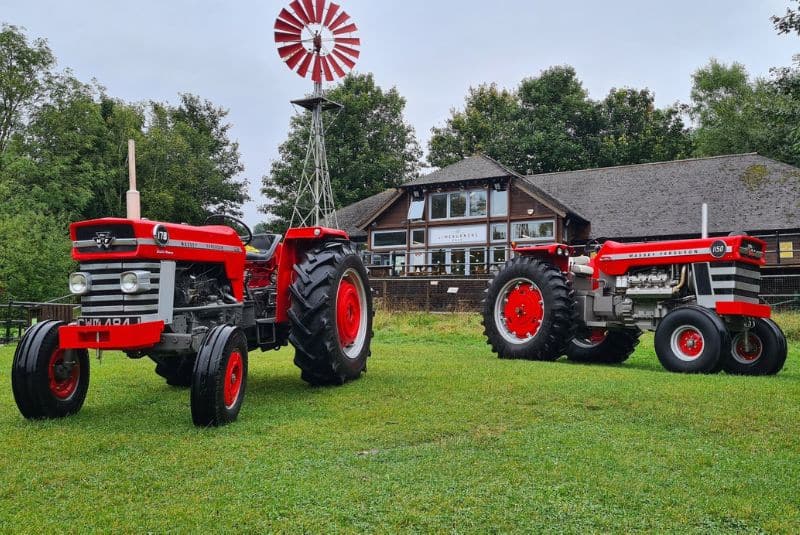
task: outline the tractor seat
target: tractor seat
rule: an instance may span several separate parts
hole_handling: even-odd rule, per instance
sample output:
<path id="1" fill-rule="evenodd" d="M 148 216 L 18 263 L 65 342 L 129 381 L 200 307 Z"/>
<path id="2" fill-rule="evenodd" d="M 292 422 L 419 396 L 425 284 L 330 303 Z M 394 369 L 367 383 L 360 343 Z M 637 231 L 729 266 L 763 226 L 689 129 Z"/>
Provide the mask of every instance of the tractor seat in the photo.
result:
<path id="1" fill-rule="evenodd" d="M 589 265 L 591 260 L 589 256 L 578 256 L 570 259 L 570 271 L 573 273 L 578 275 L 591 276 L 594 274 L 594 269 Z"/>
<path id="2" fill-rule="evenodd" d="M 274 254 L 282 238 L 281 234 L 258 234 L 254 235 L 250 243 L 247 247 L 246 258 L 247 261 L 258 261 L 262 262 L 270 260 Z"/>

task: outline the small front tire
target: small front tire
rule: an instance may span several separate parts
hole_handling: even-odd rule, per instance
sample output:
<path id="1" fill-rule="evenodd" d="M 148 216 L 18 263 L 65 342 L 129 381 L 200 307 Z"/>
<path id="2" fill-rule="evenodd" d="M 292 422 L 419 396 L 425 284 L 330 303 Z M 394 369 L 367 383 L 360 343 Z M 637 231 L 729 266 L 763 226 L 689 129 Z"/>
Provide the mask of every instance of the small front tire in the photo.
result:
<path id="1" fill-rule="evenodd" d="M 754 328 L 748 331 L 746 341 L 744 333 L 733 333 L 730 351 L 723 357 L 723 368 L 727 373 L 741 375 L 773 375 L 778 373 L 783 367 L 787 358 L 788 348 L 785 336 L 778 325 L 767 319 L 756 319 Z"/>
<path id="2" fill-rule="evenodd" d="M 245 394 L 248 366 L 247 343 L 246 337 L 240 329 L 227 325 L 220 325 L 209 331 L 198 353 L 193 372 L 190 397 L 192 418 L 195 425 L 202 427 L 225 425 L 237 419 Z"/>
<path id="3" fill-rule="evenodd" d="M 721 318 L 713 312 L 700 306 L 690 305 L 674 309 L 663 319 L 656 330 L 654 342 L 656 354 L 663 367 L 669 371 L 681 373 L 715 373 L 719 371 L 723 355 L 730 351 L 730 337 Z"/>

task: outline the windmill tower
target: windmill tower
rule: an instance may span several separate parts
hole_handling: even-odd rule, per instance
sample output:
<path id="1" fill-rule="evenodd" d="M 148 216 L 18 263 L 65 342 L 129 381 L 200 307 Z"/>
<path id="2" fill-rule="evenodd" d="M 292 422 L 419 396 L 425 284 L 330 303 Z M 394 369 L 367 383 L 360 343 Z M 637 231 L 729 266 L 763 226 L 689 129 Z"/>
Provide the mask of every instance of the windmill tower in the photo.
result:
<path id="1" fill-rule="evenodd" d="M 322 89 L 323 79 L 329 83 L 346 75 L 345 71 L 353 68 L 359 55 L 360 39 L 354 35 L 357 29 L 347 13 L 334 3 L 326 4 L 326 0 L 293 0 L 287 8 L 282 9 L 275 22 L 275 41 L 278 46 L 278 54 L 288 67 L 304 78 L 310 77 L 313 82 L 313 93 L 309 96 L 291 102 L 311 112 L 311 125 L 307 151 L 300 182 L 295 201 L 290 226 L 320 226 L 324 220 L 328 226 L 338 227 L 325 147 L 325 129 L 323 121 L 323 111 L 342 110 L 342 105 L 325 98 Z"/>

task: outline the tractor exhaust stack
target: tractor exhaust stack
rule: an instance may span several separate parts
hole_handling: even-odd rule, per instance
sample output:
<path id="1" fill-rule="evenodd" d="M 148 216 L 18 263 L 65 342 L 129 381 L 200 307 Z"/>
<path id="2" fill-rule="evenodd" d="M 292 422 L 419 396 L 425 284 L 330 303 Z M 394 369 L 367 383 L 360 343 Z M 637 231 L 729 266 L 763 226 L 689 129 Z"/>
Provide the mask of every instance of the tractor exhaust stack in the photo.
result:
<path id="1" fill-rule="evenodd" d="M 708 238 L 708 204 L 703 202 L 701 212 L 701 238 Z"/>
<path id="2" fill-rule="evenodd" d="M 135 147 L 135 141 L 131 139 L 128 143 L 129 182 L 129 189 L 126 194 L 127 219 L 137 220 L 141 219 L 140 195 L 136 188 L 136 170 Z"/>

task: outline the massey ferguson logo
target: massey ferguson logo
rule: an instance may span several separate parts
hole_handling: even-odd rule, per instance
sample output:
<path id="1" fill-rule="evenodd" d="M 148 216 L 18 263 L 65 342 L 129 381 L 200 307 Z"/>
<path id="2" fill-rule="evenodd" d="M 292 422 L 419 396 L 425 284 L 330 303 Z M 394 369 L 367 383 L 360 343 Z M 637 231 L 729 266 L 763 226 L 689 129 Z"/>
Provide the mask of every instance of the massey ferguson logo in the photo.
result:
<path id="1" fill-rule="evenodd" d="M 724 257 L 727 251 L 727 245 L 723 240 L 718 240 L 713 242 L 710 248 L 711 255 L 716 258 L 720 258 Z"/>
<path id="2" fill-rule="evenodd" d="M 109 232 L 96 232 L 94 239 L 96 246 L 100 249 L 107 250 L 111 249 L 115 241 L 115 237 Z"/>

